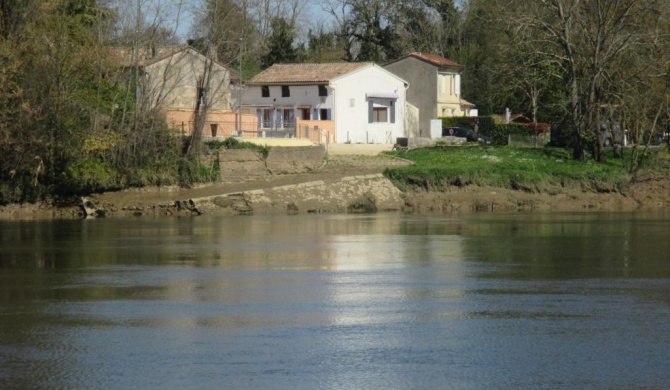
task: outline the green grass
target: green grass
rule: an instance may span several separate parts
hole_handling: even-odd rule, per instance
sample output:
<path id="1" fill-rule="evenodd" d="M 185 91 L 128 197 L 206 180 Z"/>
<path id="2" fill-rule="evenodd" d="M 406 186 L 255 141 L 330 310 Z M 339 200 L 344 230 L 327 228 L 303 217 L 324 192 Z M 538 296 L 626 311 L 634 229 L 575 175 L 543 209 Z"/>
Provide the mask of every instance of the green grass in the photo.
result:
<path id="1" fill-rule="evenodd" d="M 414 165 L 397 168 L 388 168 L 384 174 L 402 188 L 442 189 L 450 185 L 464 186 L 469 184 L 494 186 L 508 188 L 535 187 L 543 185 L 564 185 L 590 183 L 599 183 L 615 189 L 620 189 L 631 181 L 622 159 L 609 158 L 607 163 L 599 163 L 593 160 L 575 161 L 567 150 L 550 148 L 538 149 L 476 146 L 478 147 L 438 147 L 392 152 L 392 154 L 414 162 Z"/>
<path id="2" fill-rule="evenodd" d="M 213 140 L 205 142 L 205 144 L 209 149 L 214 151 L 219 150 L 222 148 L 229 149 L 247 149 L 256 151 L 260 153 L 265 157 L 267 157 L 269 152 L 269 147 L 267 146 L 259 145 L 249 142 L 240 141 L 232 137 L 230 137 L 222 141 L 217 140 Z"/>

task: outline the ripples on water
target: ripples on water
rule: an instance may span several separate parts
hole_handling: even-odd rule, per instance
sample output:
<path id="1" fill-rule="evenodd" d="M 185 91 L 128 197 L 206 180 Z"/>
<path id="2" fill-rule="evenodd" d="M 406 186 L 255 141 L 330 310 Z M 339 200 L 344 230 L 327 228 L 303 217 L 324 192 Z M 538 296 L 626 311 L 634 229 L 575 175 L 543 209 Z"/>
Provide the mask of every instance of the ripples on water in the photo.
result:
<path id="1" fill-rule="evenodd" d="M 0 223 L 0 388 L 321 389 L 557 389 L 665 389 L 670 381 L 670 297 L 669 218 L 627 214 L 585 214 L 482 216 L 439 218 L 380 214 L 372 216 L 335 216 L 112 220 L 19 223 Z"/>

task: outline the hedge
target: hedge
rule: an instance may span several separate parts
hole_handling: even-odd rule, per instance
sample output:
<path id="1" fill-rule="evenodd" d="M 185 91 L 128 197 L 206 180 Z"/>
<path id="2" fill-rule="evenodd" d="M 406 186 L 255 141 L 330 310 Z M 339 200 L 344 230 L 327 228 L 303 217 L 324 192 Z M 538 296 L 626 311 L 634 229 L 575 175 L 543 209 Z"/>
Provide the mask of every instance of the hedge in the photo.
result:
<path id="1" fill-rule="evenodd" d="M 528 134 L 528 127 L 523 124 L 514 123 L 508 124 L 496 124 L 492 117 L 444 117 L 439 119 L 441 119 L 443 129 L 451 127 L 462 127 L 474 129 L 476 123 L 478 126 L 478 130 L 479 134 L 489 137 L 493 145 L 507 145 L 508 141 L 508 136 L 511 134 Z"/>

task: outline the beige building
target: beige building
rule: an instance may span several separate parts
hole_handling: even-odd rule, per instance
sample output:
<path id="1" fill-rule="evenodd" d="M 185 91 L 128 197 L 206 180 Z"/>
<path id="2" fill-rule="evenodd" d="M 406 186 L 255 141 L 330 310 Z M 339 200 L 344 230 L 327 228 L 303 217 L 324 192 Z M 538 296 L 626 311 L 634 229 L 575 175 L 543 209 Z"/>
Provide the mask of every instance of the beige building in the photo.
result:
<path id="1" fill-rule="evenodd" d="M 231 71 L 216 61 L 212 61 L 190 46 L 181 46 L 142 50 L 134 54 L 130 48 L 113 48 L 110 53 L 123 68 L 132 70 L 136 61 L 140 82 L 137 91 L 137 100 L 146 110 L 160 110 L 165 113 L 169 124 L 185 133 L 192 132 L 193 116 L 197 105 L 208 110 L 207 127 L 213 129 L 231 128 L 228 133 L 233 130 L 236 117 L 232 110 L 231 81 Z M 223 136 L 231 134 L 219 133 L 215 130 L 212 136 Z M 216 125 L 223 120 L 232 123 Z M 206 128 L 205 135 L 209 135 Z"/>

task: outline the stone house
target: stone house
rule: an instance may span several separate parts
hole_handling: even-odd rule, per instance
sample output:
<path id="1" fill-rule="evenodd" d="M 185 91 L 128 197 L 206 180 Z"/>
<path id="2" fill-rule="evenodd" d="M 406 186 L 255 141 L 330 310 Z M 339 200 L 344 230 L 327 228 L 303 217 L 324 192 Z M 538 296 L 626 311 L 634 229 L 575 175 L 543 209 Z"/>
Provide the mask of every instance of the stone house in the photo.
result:
<path id="1" fill-rule="evenodd" d="M 133 57 L 137 58 L 137 68 L 140 80 L 136 93 L 137 101 L 147 110 L 159 109 L 165 114 L 169 125 L 186 134 L 190 134 L 193 126 L 193 117 L 198 101 L 201 107 L 206 106 L 207 112 L 205 135 L 218 136 L 230 136 L 236 125 L 236 116 L 232 109 L 231 82 L 234 78 L 233 72 L 219 62 L 210 60 L 204 55 L 190 46 L 179 46 L 162 48 L 141 49 L 134 56 L 131 48 L 112 48 L 109 53 L 121 67 L 130 71 L 135 67 Z M 211 66 L 210 77 L 206 77 L 205 68 Z"/>

